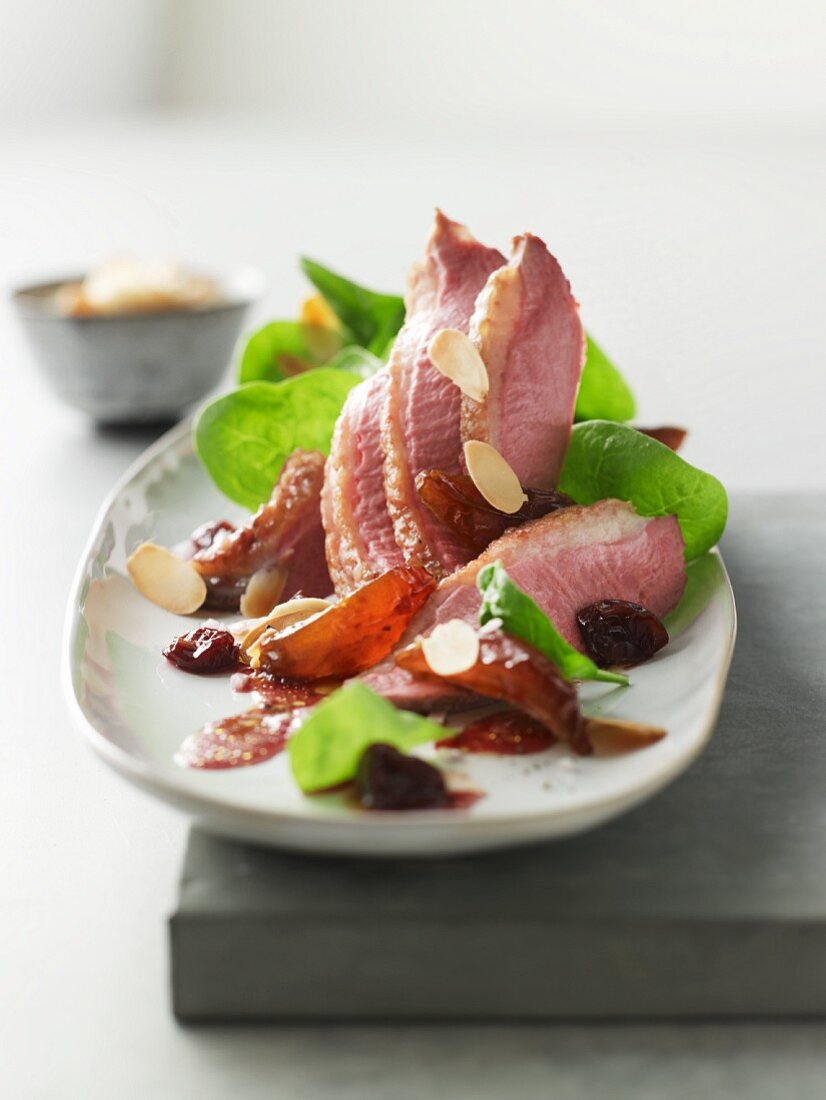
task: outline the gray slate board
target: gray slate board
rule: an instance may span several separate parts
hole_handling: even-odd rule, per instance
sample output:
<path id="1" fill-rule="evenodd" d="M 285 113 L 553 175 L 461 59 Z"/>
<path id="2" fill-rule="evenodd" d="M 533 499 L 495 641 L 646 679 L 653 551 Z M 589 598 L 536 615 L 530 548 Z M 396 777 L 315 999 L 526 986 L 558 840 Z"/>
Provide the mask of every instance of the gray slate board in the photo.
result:
<path id="1" fill-rule="evenodd" d="M 183 875 L 179 907 L 171 920 L 173 1005 L 178 1017 L 189 1020 L 425 1018 L 633 1017 L 826 1015 L 826 497 L 736 498 L 723 548 L 739 609 L 739 638 L 718 729 L 701 759 L 667 790 L 641 808 L 592 833 L 554 844 L 442 861 L 362 861 L 283 854 L 192 832 Z"/>

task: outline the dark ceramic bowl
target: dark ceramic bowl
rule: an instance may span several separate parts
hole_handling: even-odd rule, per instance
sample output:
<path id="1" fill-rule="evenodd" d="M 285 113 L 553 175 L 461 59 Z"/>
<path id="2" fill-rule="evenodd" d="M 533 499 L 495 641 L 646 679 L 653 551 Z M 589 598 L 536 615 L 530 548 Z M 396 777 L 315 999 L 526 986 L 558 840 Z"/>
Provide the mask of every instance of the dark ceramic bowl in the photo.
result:
<path id="1" fill-rule="evenodd" d="M 37 363 L 59 396 L 71 405 L 86 412 L 102 423 L 140 423 L 175 418 L 219 384 L 230 360 L 250 306 L 260 295 L 264 279 L 258 271 L 245 267 L 217 281 L 223 297 L 220 303 L 195 309 L 102 316 L 76 317 L 63 315 L 55 306 L 55 293 L 64 283 L 77 281 L 78 277 L 20 288 L 12 293 L 12 301 Z"/>

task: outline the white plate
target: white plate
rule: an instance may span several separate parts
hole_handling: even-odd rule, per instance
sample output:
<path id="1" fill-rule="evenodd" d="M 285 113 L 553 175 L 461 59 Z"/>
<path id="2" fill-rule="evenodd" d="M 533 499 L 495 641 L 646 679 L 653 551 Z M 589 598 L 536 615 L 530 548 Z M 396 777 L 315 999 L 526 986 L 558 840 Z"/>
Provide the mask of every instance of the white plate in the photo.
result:
<path id="1" fill-rule="evenodd" d="M 173 669 L 160 654 L 165 644 L 192 624 L 150 604 L 134 590 L 124 571 L 127 554 L 145 538 L 172 546 L 205 520 L 237 515 L 206 477 L 192 451 L 188 424 L 182 423 L 154 445 L 125 476 L 103 508 L 82 561 L 70 601 L 65 642 L 64 681 L 71 708 L 85 737 L 106 762 L 140 787 L 182 809 L 212 832 L 274 846 L 320 852 L 368 855 L 444 855 L 564 836 L 590 828 L 627 810 L 661 789 L 687 767 L 711 735 L 723 691 L 735 635 L 735 606 L 722 559 L 715 553 L 692 564 L 687 594 L 669 622 L 672 643 L 652 661 L 633 671 L 631 688 L 589 685 L 581 692 L 586 710 L 664 726 L 669 735 L 655 746 L 620 757 L 578 759 L 563 747 L 526 757 L 463 756 L 453 767 L 486 793 L 470 810 L 369 815 L 347 807 L 341 796 L 303 797 L 293 782 L 285 754 L 253 767 L 207 772 L 181 769 L 172 758 L 183 740 L 205 722 L 246 709 L 252 698 L 232 694 L 227 678 L 198 678 Z"/>

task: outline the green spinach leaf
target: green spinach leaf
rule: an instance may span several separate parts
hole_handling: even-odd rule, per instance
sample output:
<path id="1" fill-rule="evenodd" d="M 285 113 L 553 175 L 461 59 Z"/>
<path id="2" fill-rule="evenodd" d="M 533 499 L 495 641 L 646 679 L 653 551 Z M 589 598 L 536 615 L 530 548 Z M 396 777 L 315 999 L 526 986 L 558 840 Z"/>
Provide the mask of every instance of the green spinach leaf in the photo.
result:
<path id="1" fill-rule="evenodd" d="M 328 303 L 342 323 L 354 336 L 355 342 L 381 358 L 385 358 L 392 343 L 404 320 L 405 308 L 403 299 L 398 296 L 378 293 L 359 285 L 307 258 L 303 257 L 300 262 L 304 273 Z"/>
<path id="2" fill-rule="evenodd" d="M 379 742 L 390 744 L 402 752 L 444 736 L 444 728 L 412 712 L 400 710 L 359 682 L 351 682 L 317 705 L 289 742 L 290 765 L 295 779 L 302 791 L 309 792 L 322 790 L 352 779 L 355 775 L 361 755 L 369 745 Z"/>
<path id="3" fill-rule="evenodd" d="M 344 338 L 341 333 L 320 326 L 304 324 L 298 321 L 272 321 L 250 335 L 242 351 L 238 366 L 238 381 L 242 384 L 254 381 L 278 382 L 297 373 L 296 367 L 313 368 L 324 364 L 339 352 Z"/>
<path id="4" fill-rule="evenodd" d="M 586 357 L 575 407 L 575 420 L 580 421 L 598 419 L 625 421 L 635 416 L 636 408 L 634 396 L 617 369 L 591 337 L 586 334 Z"/>
<path id="5" fill-rule="evenodd" d="M 212 401 L 200 411 L 194 425 L 194 442 L 199 457 L 218 488 L 233 500 L 252 510 L 268 499 L 286 458 L 296 448 L 328 452 L 335 423 L 348 392 L 360 381 L 358 377 L 346 371 L 321 368 L 277 383 L 252 382 Z"/>
<path id="6" fill-rule="evenodd" d="M 343 369 L 364 379 L 371 377 L 385 365 L 384 361 L 363 348 L 356 345 L 351 345 L 340 350 L 327 364 L 328 368 Z"/>
<path id="7" fill-rule="evenodd" d="M 483 568 L 477 578 L 477 586 L 482 595 L 482 605 L 480 611 L 480 624 L 484 625 L 492 619 L 500 619 L 505 632 L 521 639 L 538 650 L 557 667 L 566 679 L 604 681 L 624 685 L 629 684 L 626 676 L 599 669 L 593 661 L 570 645 L 558 631 L 551 620 L 527 593 L 517 586 L 508 575 L 500 560 Z"/>
<path id="8" fill-rule="evenodd" d="M 686 560 L 692 560 L 716 544 L 725 528 L 728 506 L 726 490 L 716 478 L 692 466 L 662 443 L 627 426 L 598 419 L 577 425 L 573 429 L 558 488 L 583 505 L 607 498 L 616 498 L 631 502 L 639 514 L 647 516 L 676 514 L 684 537 Z"/>

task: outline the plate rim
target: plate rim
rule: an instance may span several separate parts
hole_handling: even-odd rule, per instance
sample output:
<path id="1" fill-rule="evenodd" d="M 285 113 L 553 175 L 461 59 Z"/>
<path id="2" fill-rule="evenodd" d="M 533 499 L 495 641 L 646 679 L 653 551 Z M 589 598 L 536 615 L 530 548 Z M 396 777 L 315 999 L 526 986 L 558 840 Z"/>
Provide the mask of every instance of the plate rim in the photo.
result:
<path id="1" fill-rule="evenodd" d="M 104 522 L 129 484 L 164 451 L 179 445 L 189 435 L 194 417 L 192 413 L 178 422 L 142 451 L 116 480 L 98 508 L 82 550 L 69 591 L 62 632 L 60 679 L 62 692 L 77 731 L 99 758 L 130 782 L 196 818 L 217 813 L 243 818 L 252 826 L 268 826 L 273 830 L 296 827 L 322 833 L 341 828 L 344 823 L 340 817 L 323 818 L 308 812 L 292 813 L 228 803 L 218 796 L 182 788 L 109 739 L 91 721 L 80 704 L 72 672 L 73 640 L 80 612 L 80 594 L 86 578 L 91 553 Z M 709 743 L 716 725 L 735 648 L 738 626 L 737 607 L 730 578 L 718 546 L 709 551 L 718 559 L 731 620 L 725 653 L 716 670 L 712 696 L 701 734 L 645 783 L 624 794 L 607 795 L 581 806 L 519 814 L 508 813 L 473 818 L 447 810 L 420 811 L 400 821 L 397 814 L 349 815 L 345 824 L 366 836 L 386 828 L 390 822 L 412 834 L 449 828 L 456 839 L 512 828 L 528 832 L 531 827 L 554 821 L 560 824 L 587 811 L 595 818 L 594 826 L 610 818 L 615 805 L 629 810 L 670 784 L 691 765 Z M 544 838 L 550 840 L 563 834 L 555 833 Z M 376 855 L 389 854 L 378 847 Z"/>

